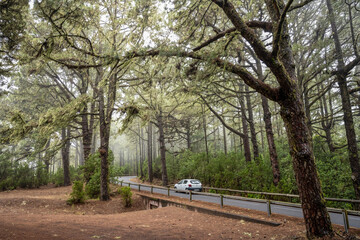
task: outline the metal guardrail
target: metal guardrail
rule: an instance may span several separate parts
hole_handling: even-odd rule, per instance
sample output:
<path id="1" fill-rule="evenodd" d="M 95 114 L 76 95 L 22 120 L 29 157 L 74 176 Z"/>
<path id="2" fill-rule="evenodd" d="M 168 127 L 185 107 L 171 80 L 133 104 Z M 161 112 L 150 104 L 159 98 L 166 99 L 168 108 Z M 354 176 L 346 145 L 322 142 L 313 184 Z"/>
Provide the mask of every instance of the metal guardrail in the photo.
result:
<path id="1" fill-rule="evenodd" d="M 250 194 L 254 194 L 268 196 L 289 197 L 287 198 L 299 198 L 299 195 L 289 194 L 276 193 L 262 192 L 251 191 L 239 190 L 229 189 L 221 188 L 207 187 L 203 187 L 203 189 L 212 189 L 218 191 L 223 191 L 239 193 Z M 360 203 L 360 200 L 350 199 L 345 199 L 329 198 L 325 198 L 326 201 L 344 202 L 347 203 Z"/>
<path id="2" fill-rule="evenodd" d="M 138 186 L 138 191 L 141 191 L 141 186 L 150 188 L 150 191 L 153 195 L 153 189 L 160 189 L 167 190 L 167 195 L 171 197 L 171 191 L 176 192 L 181 192 L 189 194 L 189 201 L 191 202 L 194 195 L 201 195 L 215 197 L 219 197 L 219 204 L 222 209 L 224 205 L 224 198 L 238 200 L 254 202 L 260 202 L 266 204 L 266 207 L 268 216 L 271 216 L 271 205 L 275 205 L 286 206 L 292 207 L 301 208 L 301 205 L 297 203 L 291 203 L 279 201 L 275 201 L 267 199 L 257 199 L 245 197 L 222 194 L 203 192 L 195 192 L 187 190 L 181 190 L 168 187 L 157 186 L 137 183 L 132 183 L 128 182 L 120 181 L 120 185 L 127 184 L 130 188 L 132 184 L 134 186 Z M 360 216 L 360 212 L 356 211 L 350 211 L 343 209 L 328 208 L 328 211 L 335 213 L 342 214 L 343 218 L 345 232 L 348 232 L 349 224 L 348 215 Z M 250 193 L 254 193 L 258 194 L 260 192 L 236 190 L 232 190 L 237 192 L 238 191 Z M 298 195 L 280 194 L 282 196 L 286 196 L 290 195 L 292 197 L 296 196 L 299 197 Z M 266 194 L 272 195 L 272 193 L 268 193 Z M 274 194 L 279 195 L 279 192 Z M 358 201 L 357 199 L 353 201 Z M 210 188 L 213 189 L 215 188 Z M 233 189 L 228 189 L 231 190 Z M 346 200 L 348 199 L 343 199 Z"/>

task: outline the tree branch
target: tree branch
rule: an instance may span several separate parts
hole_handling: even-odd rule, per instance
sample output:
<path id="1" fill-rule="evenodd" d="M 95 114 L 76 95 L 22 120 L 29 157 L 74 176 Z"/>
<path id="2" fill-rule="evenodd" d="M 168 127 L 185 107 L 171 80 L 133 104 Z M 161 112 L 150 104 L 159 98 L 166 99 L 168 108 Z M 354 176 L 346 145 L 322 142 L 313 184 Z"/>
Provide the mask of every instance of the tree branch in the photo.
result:
<path id="1" fill-rule="evenodd" d="M 282 13 L 279 21 L 276 34 L 274 38 L 273 47 L 272 55 L 275 57 L 277 57 L 279 50 L 279 43 L 281 38 L 282 28 L 283 30 L 283 25 L 285 21 L 286 15 L 293 1 L 294 0 L 289 0 Z"/>
<path id="2" fill-rule="evenodd" d="M 193 50 L 194 52 L 199 50 L 207 46 L 228 34 L 236 31 L 236 28 L 234 27 L 227 30 L 220 32 L 216 35 L 211 38 L 197 47 L 193 48 Z M 253 28 L 260 28 L 264 30 L 266 32 L 271 32 L 272 30 L 272 23 L 268 22 L 256 21 L 251 21 L 246 23 L 248 27 Z"/>
<path id="3" fill-rule="evenodd" d="M 215 111 L 211 108 L 211 107 L 203 97 L 203 96 L 200 95 L 200 96 L 203 101 L 207 106 L 212 113 L 216 116 L 223 125 L 224 126 L 229 130 L 234 133 L 241 137 L 241 138 L 245 138 L 246 137 L 245 134 L 242 133 L 233 128 L 226 124 L 222 117 Z"/>
<path id="4" fill-rule="evenodd" d="M 131 52 L 127 54 L 126 59 L 149 56 L 186 57 L 199 60 L 204 61 L 219 67 L 227 71 L 235 74 L 241 78 L 246 84 L 261 94 L 273 101 L 279 101 L 279 88 L 273 88 L 269 85 L 256 78 L 250 73 L 240 66 L 231 63 L 223 60 L 219 58 L 207 58 L 196 53 L 192 52 L 180 51 L 175 51 L 150 50 L 145 52 Z"/>
<path id="5" fill-rule="evenodd" d="M 309 3 L 313 2 L 315 0 L 305 0 L 305 1 L 289 8 L 288 12 L 290 12 L 294 10 L 302 7 L 308 4 Z"/>

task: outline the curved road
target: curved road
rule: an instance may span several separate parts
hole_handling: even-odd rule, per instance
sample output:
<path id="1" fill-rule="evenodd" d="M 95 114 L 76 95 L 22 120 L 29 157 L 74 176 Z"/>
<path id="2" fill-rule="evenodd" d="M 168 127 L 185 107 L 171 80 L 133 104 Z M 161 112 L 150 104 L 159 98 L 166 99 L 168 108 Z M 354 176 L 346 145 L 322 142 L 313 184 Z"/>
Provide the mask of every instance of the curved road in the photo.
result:
<path id="1" fill-rule="evenodd" d="M 233 206 L 250 209 L 258 210 L 262 211 L 267 212 L 267 203 L 264 201 L 258 200 L 260 201 L 252 200 L 253 201 L 227 198 L 224 195 L 223 204 L 226 205 Z M 271 212 L 288 216 L 303 218 L 302 208 L 293 206 L 286 206 L 277 204 L 272 202 L 271 205 Z M 207 202 L 216 203 L 220 204 L 220 199 L 219 195 L 215 196 L 200 195 L 195 192 L 192 195 L 192 199 Z M 330 210 L 329 212 L 332 224 L 344 225 L 344 221 L 342 213 L 333 212 Z M 348 214 L 349 223 L 350 227 L 360 228 L 360 216 L 352 215 Z M 117 179 L 125 184 L 130 183 L 131 188 L 137 189 L 139 184 L 129 180 L 137 176 L 127 176 L 125 177 L 120 177 Z M 189 194 L 178 193 L 171 189 L 169 195 L 184 198 L 189 198 Z M 167 195 L 168 191 L 164 189 L 159 189 L 154 187 L 152 192 Z M 141 186 L 141 191 L 151 191 L 151 188 L 146 186 Z"/>

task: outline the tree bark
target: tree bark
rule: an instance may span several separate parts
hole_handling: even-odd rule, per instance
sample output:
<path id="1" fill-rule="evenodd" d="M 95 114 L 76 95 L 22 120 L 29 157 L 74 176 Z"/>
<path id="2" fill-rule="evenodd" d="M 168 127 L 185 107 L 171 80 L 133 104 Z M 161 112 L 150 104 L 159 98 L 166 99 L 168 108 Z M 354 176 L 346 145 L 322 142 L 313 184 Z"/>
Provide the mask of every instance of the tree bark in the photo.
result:
<path id="1" fill-rule="evenodd" d="M 62 161 L 64 177 L 64 186 L 68 186 L 71 184 L 70 175 L 69 157 L 70 151 L 70 143 L 69 139 L 70 135 L 70 129 L 69 127 L 67 128 L 62 128 L 62 140 L 64 143 L 64 144 L 61 151 L 62 155 Z"/>
<path id="2" fill-rule="evenodd" d="M 204 141 L 206 153 L 207 159 L 208 162 L 208 160 L 209 153 L 208 146 L 207 132 L 206 119 L 204 107 L 202 104 L 202 118 L 203 122 L 202 120 L 204 135 Z"/>
<path id="3" fill-rule="evenodd" d="M 330 219 L 326 209 L 324 197 L 320 185 L 319 178 L 317 174 L 310 136 L 307 125 L 302 103 L 298 94 L 298 97 L 293 99 L 288 100 L 281 103 L 281 115 L 286 127 L 290 150 L 293 161 L 293 166 L 302 206 L 305 222 L 308 232 L 308 237 L 332 235 L 332 231 Z"/>
<path id="4" fill-rule="evenodd" d="M 329 113 L 326 98 L 326 94 L 324 94 L 320 99 L 320 105 L 321 121 L 321 125 L 325 133 L 325 138 L 330 152 L 334 152 L 336 150 L 335 149 L 332 138 L 331 131 L 333 124 L 333 118 L 332 113 L 330 117 Z M 322 92 L 324 90 L 321 83 L 321 88 Z M 318 88 L 318 92 L 320 93 L 319 86 Z M 331 99 L 328 100 L 331 101 Z M 332 111 L 331 108 L 330 111 Z"/>
<path id="5" fill-rule="evenodd" d="M 162 184 L 163 186 L 167 186 L 168 184 L 168 178 L 166 164 L 166 151 L 165 144 L 164 127 L 162 111 L 160 110 L 157 116 L 157 122 L 159 130 L 159 137 L 160 153 L 162 168 Z"/>
<path id="6" fill-rule="evenodd" d="M 102 201 L 106 201 L 110 199 L 108 188 L 108 168 L 109 170 L 108 161 L 109 138 L 109 132 L 110 128 L 109 123 L 106 122 L 105 107 L 104 98 L 104 94 L 102 89 L 99 89 L 99 118 L 100 124 L 99 129 L 100 127 L 100 146 L 98 152 L 99 150 L 101 161 L 101 165 L 100 188 L 100 200 Z"/>
<path id="7" fill-rule="evenodd" d="M 100 132 L 100 145 L 99 150 L 101 161 L 101 166 L 100 189 L 100 201 L 106 201 L 110 199 L 108 186 L 109 176 L 109 164 L 108 159 L 109 149 L 110 131 L 112 114 L 115 102 L 116 94 L 116 74 L 110 76 L 108 85 L 107 102 L 105 107 L 105 99 L 103 87 L 99 87 L 98 91 L 99 105 L 99 110 Z"/>
<path id="8" fill-rule="evenodd" d="M 227 154 L 227 143 L 226 130 L 225 126 L 221 127 L 223 128 L 223 133 L 224 147 L 224 152 L 226 156 Z"/>
<path id="9" fill-rule="evenodd" d="M 149 182 L 152 183 L 153 179 L 152 161 L 152 124 L 150 121 L 148 124 L 148 153 L 147 151 L 148 159 L 148 172 Z"/>
<path id="10" fill-rule="evenodd" d="M 273 182 L 275 186 L 277 186 L 280 180 L 280 172 L 277 153 L 274 138 L 274 136 L 271 119 L 271 113 L 269 109 L 268 100 L 267 98 L 261 95 L 263 111 L 264 113 L 263 119 L 264 119 L 266 135 L 268 144 L 270 159 L 272 169 L 273 177 Z"/>
<path id="11" fill-rule="evenodd" d="M 49 175 L 50 171 L 49 173 L 50 169 L 50 163 L 51 159 L 47 151 L 45 152 L 44 161 L 44 162 L 46 170 L 46 171 Z M 46 150 L 50 147 L 50 143 L 51 139 L 48 139 L 48 140 L 45 147 Z"/>
<path id="12" fill-rule="evenodd" d="M 187 149 L 191 151 L 192 150 L 191 145 L 191 130 L 190 125 L 191 127 L 190 118 L 187 118 L 185 121 L 186 135 Z"/>
<path id="13" fill-rule="evenodd" d="M 250 128 L 252 147 L 253 145 L 254 160 L 257 161 L 259 160 L 259 150 L 256 136 L 256 132 L 254 122 L 253 112 L 252 107 L 251 100 L 250 96 L 249 89 L 248 85 L 245 85 L 245 87 L 246 95 L 245 95 L 248 114 L 248 118 L 247 120 Z"/>
<path id="14" fill-rule="evenodd" d="M 243 139 L 244 151 L 245 159 L 247 162 L 251 162 L 251 156 L 250 143 L 248 135 L 248 123 L 246 117 L 245 104 L 245 100 L 243 95 L 239 95 L 238 97 L 241 109 L 241 119 L 243 132 L 244 136 L 242 139 Z M 243 87 L 244 86 L 240 85 L 240 91 L 243 91 Z"/>
<path id="15" fill-rule="evenodd" d="M 139 157 L 140 163 L 140 178 L 143 179 L 144 179 L 143 162 L 144 162 L 143 159 L 144 159 L 143 152 L 143 139 L 142 141 L 143 135 L 143 130 L 144 129 L 140 128 L 140 124 L 138 127 L 139 127 L 139 145 L 140 159 Z"/>

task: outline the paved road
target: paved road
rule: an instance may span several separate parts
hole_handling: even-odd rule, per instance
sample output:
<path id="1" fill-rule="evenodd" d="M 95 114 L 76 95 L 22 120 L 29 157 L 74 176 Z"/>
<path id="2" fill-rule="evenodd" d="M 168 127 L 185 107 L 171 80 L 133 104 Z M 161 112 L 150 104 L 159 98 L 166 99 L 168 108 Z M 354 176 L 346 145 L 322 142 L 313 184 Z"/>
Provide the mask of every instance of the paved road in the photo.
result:
<path id="1" fill-rule="evenodd" d="M 258 210 L 262 211 L 267 212 L 267 204 L 259 199 L 259 202 L 255 201 L 248 201 L 244 200 L 232 199 L 224 197 L 223 201 L 224 205 L 234 206 L 244 208 Z M 271 212 L 288 216 L 303 218 L 302 209 L 299 207 L 278 205 L 271 203 Z M 192 197 L 193 200 L 198 200 L 206 202 L 216 203 L 220 204 L 220 196 L 209 196 L 199 195 L 193 192 Z M 329 210 L 330 217 L 331 221 L 335 224 L 344 225 L 343 217 L 341 213 L 332 212 Z M 360 228 L 360 216 L 351 215 L 349 214 L 348 218 L 350 227 Z M 136 176 L 128 176 L 119 178 L 119 180 L 125 183 L 132 183 L 131 188 L 137 189 L 138 187 L 137 183 L 130 181 L 131 178 L 136 178 Z M 184 198 L 189 198 L 189 194 L 182 193 L 171 190 L 169 195 Z M 164 189 L 153 188 L 153 192 L 162 194 L 167 195 L 168 191 Z M 151 191 L 151 188 L 146 186 L 141 186 L 141 191 Z"/>

